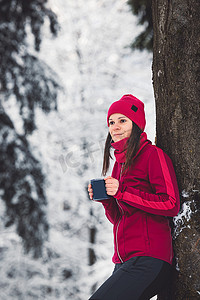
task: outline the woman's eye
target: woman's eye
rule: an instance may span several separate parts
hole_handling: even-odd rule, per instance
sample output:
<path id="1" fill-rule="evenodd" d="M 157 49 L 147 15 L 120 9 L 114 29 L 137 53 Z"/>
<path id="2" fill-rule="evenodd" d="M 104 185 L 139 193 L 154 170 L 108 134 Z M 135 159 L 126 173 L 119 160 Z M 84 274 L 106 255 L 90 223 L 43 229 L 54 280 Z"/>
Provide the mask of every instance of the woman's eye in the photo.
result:
<path id="1" fill-rule="evenodd" d="M 114 124 L 113 120 L 112 122 L 111 120 L 109 123 L 109 126 Z"/>
<path id="2" fill-rule="evenodd" d="M 125 123 L 127 121 L 124 119 L 119 120 L 122 122 L 120 123 Z"/>

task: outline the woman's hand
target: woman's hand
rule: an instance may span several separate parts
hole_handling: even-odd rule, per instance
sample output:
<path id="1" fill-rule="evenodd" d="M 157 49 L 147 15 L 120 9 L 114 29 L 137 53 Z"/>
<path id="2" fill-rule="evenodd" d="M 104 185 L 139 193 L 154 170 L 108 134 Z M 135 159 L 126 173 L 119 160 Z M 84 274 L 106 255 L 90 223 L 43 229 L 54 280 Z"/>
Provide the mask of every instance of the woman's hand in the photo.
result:
<path id="1" fill-rule="evenodd" d="M 88 184 L 88 191 L 90 199 L 93 200 L 93 192 L 92 185 L 90 184 Z"/>
<path id="2" fill-rule="evenodd" d="M 103 180 L 105 180 L 106 191 L 108 195 L 113 196 L 117 193 L 119 186 L 119 181 L 116 179 L 110 176 L 109 176 Z"/>

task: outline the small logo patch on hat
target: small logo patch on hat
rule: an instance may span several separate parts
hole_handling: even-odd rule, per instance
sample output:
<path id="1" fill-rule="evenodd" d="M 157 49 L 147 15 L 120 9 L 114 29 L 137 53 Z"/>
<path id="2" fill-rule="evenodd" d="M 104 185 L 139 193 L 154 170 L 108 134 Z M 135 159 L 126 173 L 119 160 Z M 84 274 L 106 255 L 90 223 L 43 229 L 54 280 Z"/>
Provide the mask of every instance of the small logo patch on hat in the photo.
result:
<path id="1" fill-rule="evenodd" d="M 139 108 L 134 105 L 132 105 L 131 109 L 135 112 L 137 112 L 138 109 Z"/>

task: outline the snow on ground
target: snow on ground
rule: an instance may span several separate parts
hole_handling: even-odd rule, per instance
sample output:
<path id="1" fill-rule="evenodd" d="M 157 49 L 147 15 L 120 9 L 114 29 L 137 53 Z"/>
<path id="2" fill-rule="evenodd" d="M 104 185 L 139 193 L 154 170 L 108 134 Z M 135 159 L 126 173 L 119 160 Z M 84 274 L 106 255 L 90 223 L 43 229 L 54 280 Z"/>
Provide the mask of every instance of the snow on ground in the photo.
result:
<path id="1" fill-rule="evenodd" d="M 13 233 L 0 234 L 0 247 L 7 249 L 2 254 L 0 275 L 5 277 L 15 264 L 14 278 L 7 281 L 0 280 L 1 288 L 4 284 L 5 299 L 54 299 L 83 300 L 88 298 L 92 290 L 99 286 L 111 273 L 113 266 L 111 262 L 112 252 L 112 227 L 105 217 L 102 207 L 97 203 L 89 201 L 86 190 L 88 182 L 92 178 L 101 177 L 101 169 L 104 139 L 107 133 L 106 120 L 106 113 L 110 104 L 126 93 L 131 93 L 140 99 L 145 103 L 147 122 L 146 131 L 149 138 L 154 142 L 155 130 L 155 113 L 151 75 L 151 55 L 145 52 L 132 52 L 129 46 L 140 30 L 136 25 L 137 21 L 130 11 L 127 1 L 121 0 L 87 0 L 87 5 L 84 0 L 71 1 L 59 0 L 55 1 L 51 0 L 49 5 L 56 12 L 61 28 L 57 38 L 52 38 L 47 28 L 48 23 L 44 29 L 44 39 L 42 43 L 41 52 L 37 55 L 56 71 L 63 90 L 60 94 L 58 101 L 58 112 L 51 112 L 48 116 L 37 110 L 37 124 L 38 128 L 30 138 L 33 153 L 42 163 L 44 172 L 47 178 L 48 216 L 50 227 L 50 240 L 45 246 L 47 259 L 34 262 L 30 257 L 24 255 L 18 240 Z M 90 247 L 94 250 L 98 261 L 92 266 L 88 266 L 88 252 Z M 92 227 L 96 227 L 96 244 L 89 243 L 89 232 Z M 21 125 L 17 123 L 17 110 L 13 108 L 13 117 L 16 121 L 16 127 Z M 16 248 L 18 257 L 13 256 Z"/>

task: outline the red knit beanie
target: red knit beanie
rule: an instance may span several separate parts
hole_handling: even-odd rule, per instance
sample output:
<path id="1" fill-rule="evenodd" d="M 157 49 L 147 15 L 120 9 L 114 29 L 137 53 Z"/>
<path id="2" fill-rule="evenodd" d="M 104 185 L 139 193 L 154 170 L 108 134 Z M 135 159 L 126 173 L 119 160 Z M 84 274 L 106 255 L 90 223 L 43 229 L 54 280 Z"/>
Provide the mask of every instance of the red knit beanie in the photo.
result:
<path id="1" fill-rule="evenodd" d="M 119 100 L 113 103 L 108 110 L 107 119 L 108 127 L 109 125 L 109 118 L 112 114 L 116 113 L 120 113 L 124 115 L 130 119 L 135 123 L 136 123 L 141 130 L 144 131 L 145 125 L 146 124 L 144 108 L 144 103 L 132 95 L 130 94 L 126 94 L 128 95 L 125 95 Z"/>

